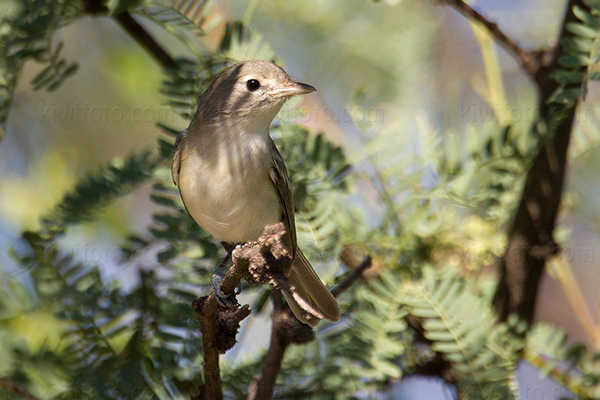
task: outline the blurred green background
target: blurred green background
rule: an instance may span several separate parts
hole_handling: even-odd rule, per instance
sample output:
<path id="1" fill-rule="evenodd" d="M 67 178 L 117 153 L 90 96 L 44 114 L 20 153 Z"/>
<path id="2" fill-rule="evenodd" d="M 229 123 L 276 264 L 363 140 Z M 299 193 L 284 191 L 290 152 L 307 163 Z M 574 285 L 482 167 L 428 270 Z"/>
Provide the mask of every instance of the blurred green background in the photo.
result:
<path id="1" fill-rule="evenodd" d="M 348 199 L 374 227 L 385 217 L 378 192 L 368 178 L 375 175 L 370 149 L 379 146 L 396 153 L 385 162 L 405 163 L 408 170 L 415 156 L 427 157 L 427 137 L 455 136 L 461 144 L 470 133 L 511 123 L 526 129 L 532 122 L 535 94 L 531 84 L 508 55 L 451 9 L 418 0 L 379 1 L 347 0 L 317 0 L 310 2 L 259 1 L 216 1 L 210 14 L 227 20 L 243 19 L 268 43 L 291 76 L 317 87 L 318 92 L 302 101 L 307 113 L 299 117 L 284 110 L 281 121 L 296 119 L 343 147 L 357 171 L 365 176 Z M 91 169 L 129 153 L 133 149 L 156 149 L 156 140 L 163 135 L 155 125 L 158 121 L 182 129 L 188 123 L 167 106 L 160 90 L 163 79 L 160 66 L 111 19 L 104 17 L 84 17 L 57 31 L 52 41 L 64 43 L 62 57 L 79 63 L 79 71 L 54 92 L 34 91 L 31 82 L 42 68 L 35 62 L 28 62 L 22 72 L 9 115 L 5 137 L 0 144 L 0 278 L 4 289 L 15 279 L 28 286 L 29 276 L 15 264 L 7 249 L 20 247 L 20 231 L 39 229 L 39 218 L 50 212 L 74 183 Z M 597 322 L 600 257 L 600 186 L 598 118 L 598 85 L 593 83 L 578 115 L 560 230 L 561 241 L 573 252 L 572 271 L 591 315 Z M 77 259 L 98 264 L 105 279 L 117 279 L 125 290 L 139 284 L 138 265 L 120 265 L 117 249 L 127 233 L 145 228 L 157 206 L 148 199 L 149 188 L 142 188 L 110 205 L 99 218 L 70 230 L 61 243 Z M 527 50 L 554 43 L 566 2 L 557 0 L 479 0 L 475 5 Z M 568 331 L 570 341 L 593 345 L 556 277 L 550 274 L 543 279 L 537 319 L 554 323 Z M 43 311 L 13 316 L 7 332 L 0 332 L 0 342 L 25 341 L 30 348 L 60 343 L 58 320 Z M 387 394 L 388 399 L 447 398 L 442 384 L 412 378 Z M 173 57 L 190 55 L 189 50 L 155 23 L 139 19 Z M 503 234 L 481 224 L 482 235 L 463 245 L 467 258 L 496 240 L 502 249 Z M 555 387 L 524 365 L 520 369 L 521 387 L 542 388 L 549 397 Z M 234 352 L 251 356 L 267 344 L 267 335 L 254 334 Z M 214 49 L 223 30 L 222 23 L 198 43 L 198 49 Z M 9 15 L 24 6 L 22 2 L 2 0 L 0 11 Z M 153 268 L 156 260 L 148 259 L 145 268 Z M 423 175 L 424 185 L 436 177 Z M 541 398 L 523 393 L 522 399 Z M 259 320 L 257 333 L 265 327 Z M 0 353 L 0 360 L 10 356 Z"/>

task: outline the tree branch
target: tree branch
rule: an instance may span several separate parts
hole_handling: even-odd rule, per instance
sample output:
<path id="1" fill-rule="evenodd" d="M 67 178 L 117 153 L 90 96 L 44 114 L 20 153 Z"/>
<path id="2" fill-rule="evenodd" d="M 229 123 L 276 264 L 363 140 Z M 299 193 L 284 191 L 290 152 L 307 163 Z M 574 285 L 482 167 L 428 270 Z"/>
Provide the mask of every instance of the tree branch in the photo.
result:
<path id="1" fill-rule="evenodd" d="M 545 123 L 553 135 L 550 139 L 543 139 L 539 151 L 526 176 L 525 184 L 509 236 L 507 249 L 500 263 L 500 279 L 494 299 L 494 307 L 502 320 L 506 320 L 511 313 L 515 313 L 522 319 L 530 323 L 533 318 L 538 287 L 547 259 L 559 250 L 552 236 L 561 200 L 567 163 L 567 153 L 577 105 L 570 106 L 551 104 L 547 101 L 560 85 L 549 75 L 559 67 L 558 59 L 563 55 L 560 40 L 567 35 L 567 25 L 578 20 L 572 11 L 575 6 L 589 11 L 583 0 L 569 0 L 557 43 L 553 48 L 544 52 L 527 52 L 521 48 L 501 31 L 496 23 L 492 22 L 461 0 L 439 0 L 456 10 L 468 19 L 479 22 L 487 28 L 499 44 L 509 51 L 527 74 L 532 78 L 539 94 L 538 102 L 539 112 L 538 120 Z M 537 129 L 536 123 L 532 129 Z"/>
<path id="2" fill-rule="evenodd" d="M 272 398 L 277 377 L 281 369 L 281 365 L 287 348 L 292 344 L 304 344 L 308 343 L 314 339 L 314 331 L 308 325 L 300 323 L 293 315 L 288 306 L 283 303 L 281 295 L 281 291 L 277 289 L 273 291 L 273 321 L 270 345 L 265 358 L 265 364 L 260 375 L 255 378 L 250 385 L 247 400 L 267 400 Z M 372 265 L 371 257 L 367 256 L 364 261 L 350 272 L 343 281 L 330 291 L 336 298 L 346 290 L 361 276 L 364 271 Z"/>
<path id="3" fill-rule="evenodd" d="M 560 85 L 550 77 L 550 73 L 558 68 L 558 60 L 562 55 L 562 48 L 559 43 L 549 52 L 552 56 L 548 63 L 537 71 L 534 77 L 539 93 L 538 105 L 540 110 L 539 121 L 546 123 L 553 136 L 548 139 L 542 139 L 541 147 L 527 174 L 522 195 L 510 233 L 506 251 L 500 262 L 500 279 L 494 299 L 494 307 L 502 320 L 506 320 L 511 313 L 515 313 L 530 324 L 533 319 L 539 284 L 547 259 L 559 250 L 553 238 L 553 233 L 561 200 L 567 164 L 567 155 L 577 104 L 569 106 L 551 104 L 547 100 Z M 567 25 L 577 20 L 572 8 L 578 6 L 585 10 L 589 10 L 582 0 L 569 0 L 558 41 L 567 34 Z"/>
<path id="4" fill-rule="evenodd" d="M 563 55 L 560 39 L 567 35 L 567 25 L 578 20 L 573 11 L 574 6 L 589 10 L 583 0 L 569 0 L 557 44 L 547 52 L 528 52 L 523 50 L 500 30 L 496 23 L 491 22 L 461 0 L 441 0 L 469 19 L 480 22 L 488 29 L 496 40 L 500 44 L 512 54 L 527 74 L 532 77 L 538 91 L 539 121 L 546 123 L 553 136 L 549 139 L 542 139 L 541 147 L 527 174 L 522 195 L 509 236 L 507 249 L 500 263 L 500 279 L 494 299 L 494 307 L 502 320 L 506 320 L 511 313 L 515 313 L 522 319 L 530 323 L 533 318 L 538 287 L 547 259 L 559 250 L 552 236 L 561 200 L 567 163 L 567 153 L 576 109 L 576 105 L 569 106 L 552 104 L 547 101 L 560 85 L 549 75 L 559 67 L 558 59 Z M 538 129 L 535 123 L 532 129 Z"/>
<path id="5" fill-rule="evenodd" d="M 362 276 L 362 273 L 372 265 L 372 260 L 370 256 L 366 256 L 366 258 L 355 268 L 335 287 L 331 291 L 332 295 L 336 298 L 344 292 L 358 279 Z"/>
<path id="6" fill-rule="evenodd" d="M 39 400 L 39 399 L 26 390 L 18 387 L 15 384 L 9 380 L 4 378 L 0 378 L 0 386 L 4 387 L 6 389 L 16 395 L 24 399 L 29 400 Z"/>
<path id="7" fill-rule="evenodd" d="M 281 364 L 288 345 L 281 335 L 279 330 L 275 328 L 276 320 L 278 320 L 284 312 L 284 306 L 281 293 L 278 289 L 272 291 L 273 309 L 273 323 L 269 348 L 266 355 L 263 368 L 262 373 L 253 380 L 250 385 L 247 400 L 266 400 L 272 397 L 276 379 L 281 369 Z"/>
<path id="8" fill-rule="evenodd" d="M 265 357 L 263 369 L 260 375 L 254 378 L 250 385 L 247 400 L 267 400 L 271 399 L 273 394 L 277 377 L 281 370 L 281 365 L 287 348 L 292 344 L 305 344 L 311 342 L 315 337 L 313 329 L 309 326 L 298 321 L 293 314 L 288 306 L 283 303 L 282 295 L 280 290 L 276 289 L 272 292 L 273 306 L 272 328 L 270 345 Z"/>
<path id="9" fill-rule="evenodd" d="M 151 35 L 147 32 L 143 26 L 138 23 L 128 11 L 124 11 L 114 16 L 114 18 L 121 27 L 140 45 L 156 58 L 161 65 L 166 68 L 175 66 L 176 62 Z M 84 0 L 83 2 L 85 11 L 92 15 L 108 14 L 109 10 L 106 4 L 106 0 Z"/>
<path id="10" fill-rule="evenodd" d="M 285 243 L 286 233 L 283 222 L 266 227 L 257 241 L 249 242 L 237 247 L 233 253 L 233 263 L 220 284 L 220 289 L 230 298 L 235 299 L 235 290 L 243 277 L 252 282 L 269 283 L 278 282 L 285 279 L 291 267 L 292 260 L 289 256 Z M 248 305 L 234 309 L 221 310 L 218 305 L 214 292 L 208 296 L 199 299 L 191 303 L 198 317 L 203 343 L 203 357 L 205 400 L 221 400 L 223 397 L 220 376 L 219 355 L 224 353 L 235 345 L 240 322 L 250 314 L 250 309 Z M 274 319 L 274 329 L 278 327 Z M 313 330 L 309 328 L 311 335 Z"/>
<path id="11" fill-rule="evenodd" d="M 512 40 L 499 28 L 498 24 L 489 20 L 462 0 L 438 0 L 454 9 L 469 20 L 479 22 L 488 29 L 497 42 L 513 56 L 525 72 L 532 77 L 535 75 L 541 66 L 540 61 L 540 54 L 536 52 L 529 52 L 524 50 Z"/>
<path id="12" fill-rule="evenodd" d="M 199 317 L 200 329 L 202 335 L 204 382 L 205 400 L 220 400 L 223 398 L 220 378 L 219 355 L 221 346 L 217 345 L 216 327 L 218 323 L 217 320 L 219 312 L 224 313 L 219 310 L 217 302 L 213 292 L 207 297 L 196 300 L 191 304 Z M 226 293 L 232 293 L 243 276 L 243 272 L 235 263 L 230 269 L 222 281 L 221 286 L 221 290 Z M 240 318 L 237 323 L 247 316 L 250 312 L 247 305 L 239 309 L 241 313 L 234 316 Z M 235 334 L 237 330 L 234 334 L 233 342 L 235 343 Z"/>
<path id="13" fill-rule="evenodd" d="M 176 64 L 175 60 L 165 51 L 161 45 L 157 43 L 154 39 L 133 17 L 129 12 L 123 12 L 114 16 L 115 19 L 123 29 L 127 32 L 144 48 L 157 59 L 157 60 L 164 68 L 174 67 Z"/>

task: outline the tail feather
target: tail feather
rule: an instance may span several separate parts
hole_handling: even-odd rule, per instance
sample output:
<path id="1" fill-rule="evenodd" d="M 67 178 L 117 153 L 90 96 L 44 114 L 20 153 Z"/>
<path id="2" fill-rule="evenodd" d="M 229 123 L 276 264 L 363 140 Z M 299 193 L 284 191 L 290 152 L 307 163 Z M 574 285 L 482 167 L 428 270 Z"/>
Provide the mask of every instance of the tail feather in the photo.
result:
<path id="1" fill-rule="evenodd" d="M 325 318 L 334 322 L 339 320 L 340 314 L 340 309 L 338 304 L 334 297 L 324 285 L 308 261 L 298 248 L 288 281 L 291 288 L 291 294 L 284 292 L 284 295 L 294 315 L 301 321 L 311 326 L 315 326 L 321 318 Z"/>

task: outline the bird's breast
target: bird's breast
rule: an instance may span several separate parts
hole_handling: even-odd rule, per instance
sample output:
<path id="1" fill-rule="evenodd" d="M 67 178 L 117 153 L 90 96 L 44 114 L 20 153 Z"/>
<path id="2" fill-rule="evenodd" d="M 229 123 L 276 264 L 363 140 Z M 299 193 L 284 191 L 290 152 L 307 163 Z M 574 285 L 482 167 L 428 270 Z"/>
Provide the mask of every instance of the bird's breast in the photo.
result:
<path id="1" fill-rule="evenodd" d="M 240 243 L 258 239 L 265 225 L 276 223 L 281 220 L 281 208 L 275 189 L 269 176 L 270 160 L 269 143 L 258 137 L 251 137 L 235 146 L 230 143 L 205 143 L 187 146 L 182 156 L 180 174 L 180 188 L 182 199 L 189 213 L 195 221 L 219 241 Z M 202 145 L 210 145 L 210 153 L 206 147 L 201 151 Z"/>

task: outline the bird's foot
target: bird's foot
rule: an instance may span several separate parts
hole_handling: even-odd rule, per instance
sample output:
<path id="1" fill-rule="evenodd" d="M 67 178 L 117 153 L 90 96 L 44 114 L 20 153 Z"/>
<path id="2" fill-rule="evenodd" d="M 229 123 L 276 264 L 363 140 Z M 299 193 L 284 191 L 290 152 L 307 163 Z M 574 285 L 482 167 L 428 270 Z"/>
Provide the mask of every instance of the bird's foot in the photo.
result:
<path id="1" fill-rule="evenodd" d="M 233 295 L 229 295 L 225 294 L 221 288 L 222 281 L 226 274 L 227 268 L 227 264 L 229 260 L 230 256 L 228 254 L 226 257 L 213 274 L 212 279 L 212 285 L 216 300 L 220 307 L 224 308 L 231 309 L 239 307 L 239 304 L 235 296 L 241 293 L 241 283 L 238 283 Z"/>

